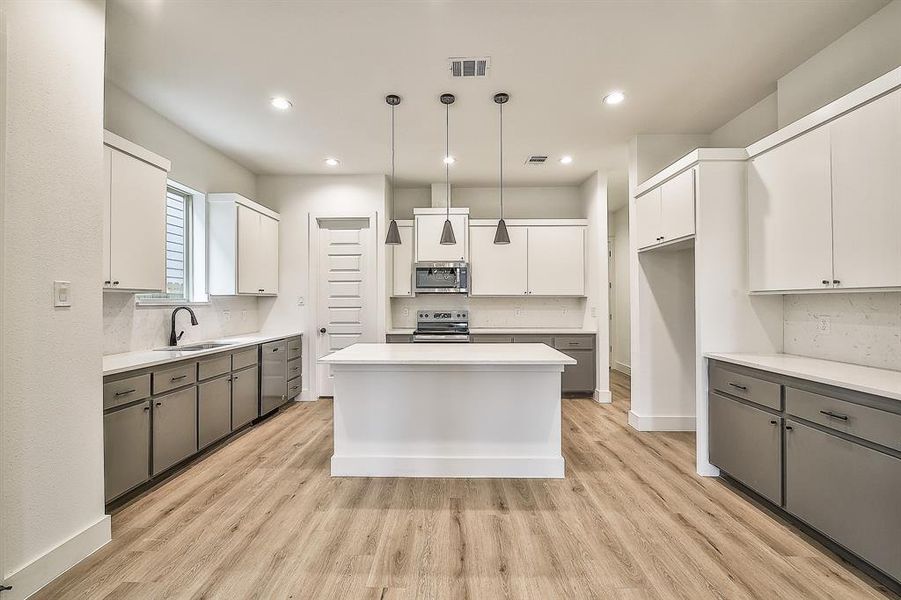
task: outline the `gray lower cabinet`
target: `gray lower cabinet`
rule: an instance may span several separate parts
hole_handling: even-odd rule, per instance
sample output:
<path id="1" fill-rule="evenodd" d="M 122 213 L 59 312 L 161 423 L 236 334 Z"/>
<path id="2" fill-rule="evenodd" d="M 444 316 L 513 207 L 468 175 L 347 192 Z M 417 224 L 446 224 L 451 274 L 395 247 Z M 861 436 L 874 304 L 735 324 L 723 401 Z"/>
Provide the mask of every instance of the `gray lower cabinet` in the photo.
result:
<path id="1" fill-rule="evenodd" d="M 471 342 L 476 343 L 514 343 L 513 335 L 494 334 L 471 334 Z"/>
<path id="2" fill-rule="evenodd" d="M 412 343 L 412 335 L 408 334 L 386 334 L 386 343 Z"/>
<path id="3" fill-rule="evenodd" d="M 259 416 L 258 371 L 258 367 L 254 366 L 233 373 L 231 377 L 232 397 L 232 430 L 240 428 Z"/>
<path id="4" fill-rule="evenodd" d="M 227 374 L 202 383 L 198 387 L 198 447 L 203 448 L 224 437 L 231 431 L 231 376 Z"/>
<path id="5" fill-rule="evenodd" d="M 709 393 L 709 461 L 733 477 L 776 504 L 782 504 L 782 464 L 781 417 L 716 393 Z"/>
<path id="6" fill-rule="evenodd" d="M 152 475 L 156 475 L 197 452 L 197 387 L 193 386 L 172 393 L 154 398 L 152 410 L 153 416 L 152 443 Z"/>
<path id="7" fill-rule="evenodd" d="M 107 412 L 104 416 L 104 456 L 105 498 L 107 502 L 149 480 L 150 452 L 150 400 Z"/>
<path id="8" fill-rule="evenodd" d="M 897 580 L 901 580 L 901 465 L 900 459 L 789 419 L 786 423 L 785 446 L 785 508 L 794 515 Z"/>
<path id="9" fill-rule="evenodd" d="M 265 343 L 261 347 L 261 379 L 260 414 L 264 415 L 274 410 L 286 402 L 287 398 L 287 372 L 288 348 L 286 340 Z"/>

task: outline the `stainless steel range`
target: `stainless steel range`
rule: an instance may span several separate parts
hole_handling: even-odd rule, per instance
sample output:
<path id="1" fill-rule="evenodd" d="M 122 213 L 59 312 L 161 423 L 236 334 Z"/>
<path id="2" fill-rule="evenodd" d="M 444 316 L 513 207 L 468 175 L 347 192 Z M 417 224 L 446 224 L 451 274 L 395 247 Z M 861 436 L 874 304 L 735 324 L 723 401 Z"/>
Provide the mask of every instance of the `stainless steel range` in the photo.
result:
<path id="1" fill-rule="evenodd" d="M 451 310 L 447 311 L 417 311 L 417 326 L 414 332 L 413 339 L 414 343 L 428 342 L 433 343 L 466 343 L 470 341 L 468 310 Z"/>

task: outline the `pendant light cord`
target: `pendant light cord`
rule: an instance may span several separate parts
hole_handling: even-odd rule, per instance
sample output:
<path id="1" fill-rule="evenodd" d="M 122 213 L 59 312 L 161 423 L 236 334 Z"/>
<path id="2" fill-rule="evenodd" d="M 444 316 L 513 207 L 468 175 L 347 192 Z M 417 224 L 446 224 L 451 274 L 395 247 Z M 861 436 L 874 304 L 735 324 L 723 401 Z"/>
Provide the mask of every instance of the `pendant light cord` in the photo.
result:
<path id="1" fill-rule="evenodd" d="M 395 110 L 396 106 L 392 104 L 391 107 L 391 182 L 392 196 L 391 200 L 392 212 L 392 220 L 394 220 L 396 215 L 395 189 L 396 185 L 395 180 Z"/>
<path id="2" fill-rule="evenodd" d="M 450 156 L 449 151 L 449 104 L 445 104 L 446 110 L 446 149 L 445 158 L 446 182 L 446 205 L 447 209 L 446 218 L 449 222 L 450 195 L 449 176 L 449 164 L 448 160 Z"/>
<path id="3" fill-rule="evenodd" d="M 500 217 L 502 221 L 504 218 L 504 205 L 503 192 L 504 188 L 503 183 L 503 103 L 499 104 L 500 126 L 500 165 L 499 169 L 500 173 L 499 179 L 500 183 Z"/>

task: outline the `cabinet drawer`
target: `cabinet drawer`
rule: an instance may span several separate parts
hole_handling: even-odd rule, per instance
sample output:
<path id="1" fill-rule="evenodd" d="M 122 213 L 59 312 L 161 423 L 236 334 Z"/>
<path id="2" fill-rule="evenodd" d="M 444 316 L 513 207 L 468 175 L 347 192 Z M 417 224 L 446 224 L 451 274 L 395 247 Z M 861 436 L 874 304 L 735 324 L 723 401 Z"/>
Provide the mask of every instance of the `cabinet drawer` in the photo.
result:
<path id="1" fill-rule="evenodd" d="M 811 421 L 838 431 L 901 451 L 901 415 L 789 387 L 786 387 L 786 413 Z"/>
<path id="2" fill-rule="evenodd" d="M 301 357 L 302 353 L 302 341 L 300 336 L 295 337 L 287 339 L 287 346 L 288 358 L 289 360 Z"/>
<path id="3" fill-rule="evenodd" d="M 709 461 L 730 475 L 776 504 L 781 504 L 782 498 L 781 471 L 782 454 L 781 437 L 781 418 L 743 403 L 711 392 L 708 403 L 709 419 Z"/>
<path id="4" fill-rule="evenodd" d="M 227 354 L 207 359 L 198 362 L 198 379 L 203 380 L 227 373 L 231 368 L 231 356 Z"/>
<path id="5" fill-rule="evenodd" d="M 287 398 L 292 399 L 301 393 L 302 389 L 302 377 L 297 377 L 287 382 Z"/>
<path id="6" fill-rule="evenodd" d="M 554 346 L 554 336 L 548 335 L 520 334 L 522 335 L 514 335 L 513 339 L 514 343 L 542 343 L 553 348 Z"/>
<path id="7" fill-rule="evenodd" d="M 103 408 L 107 409 L 142 399 L 150 396 L 151 391 L 150 374 L 146 374 L 110 382 L 104 384 L 103 389 Z"/>
<path id="8" fill-rule="evenodd" d="M 412 335 L 400 334 L 386 334 L 386 343 L 412 343 Z"/>
<path id="9" fill-rule="evenodd" d="M 574 349 L 594 349 L 595 345 L 594 336 L 584 336 L 554 336 L 554 348 L 559 350 Z"/>
<path id="10" fill-rule="evenodd" d="M 258 346 L 254 346 L 254 347 L 238 351 L 232 354 L 232 370 L 239 370 L 246 367 L 258 364 Z"/>
<path id="11" fill-rule="evenodd" d="M 191 363 L 184 364 L 174 368 L 157 371 L 154 371 L 152 375 L 153 393 L 157 394 L 191 384 L 196 382 L 197 365 L 196 361 Z"/>
<path id="12" fill-rule="evenodd" d="M 781 384 L 765 381 L 755 377 L 731 371 L 716 365 L 710 368 L 709 390 L 714 390 L 735 396 L 775 410 L 781 410 Z"/>
<path id="13" fill-rule="evenodd" d="M 292 379 L 301 375 L 302 369 L 302 360 L 293 360 L 288 362 L 287 378 Z"/>
<path id="14" fill-rule="evenodd" d="M 513 335 L 493 334 L 473 334 L 470 339 L 474 343 L 513 343 Z"/>
<path id="15" fill-rule="evenodd" d="M 901 528 L 901 512 L 898 508 L 898 500 L 901 496 L 901 460 L 788 419 L 786 423 L 785 444 L 786 460 L 785 464 L 786 510 L 897 580 L 901 580 L 901 544 L 898 539 Z"/>

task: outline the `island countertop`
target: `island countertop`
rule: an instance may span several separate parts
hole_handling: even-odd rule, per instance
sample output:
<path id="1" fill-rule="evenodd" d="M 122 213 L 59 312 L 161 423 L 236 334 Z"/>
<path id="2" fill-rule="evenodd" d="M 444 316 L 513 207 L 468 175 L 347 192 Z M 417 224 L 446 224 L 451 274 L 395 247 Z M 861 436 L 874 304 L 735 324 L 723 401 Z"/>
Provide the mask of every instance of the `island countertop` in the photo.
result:
<path id="1" fill-rule="evenodd" d="M 379 344 L 367 343 L 358 343 L 318 359 L 320 363 L 336 365 L 439 365 L 443 364 L 456 365 L 574 365 L 578 361 L 544 344 L 536 343 L 500 344 L 454 343 Z"/>

